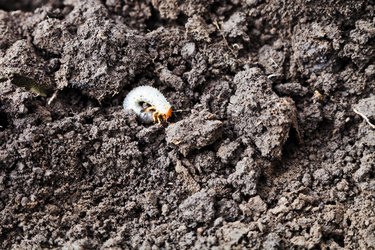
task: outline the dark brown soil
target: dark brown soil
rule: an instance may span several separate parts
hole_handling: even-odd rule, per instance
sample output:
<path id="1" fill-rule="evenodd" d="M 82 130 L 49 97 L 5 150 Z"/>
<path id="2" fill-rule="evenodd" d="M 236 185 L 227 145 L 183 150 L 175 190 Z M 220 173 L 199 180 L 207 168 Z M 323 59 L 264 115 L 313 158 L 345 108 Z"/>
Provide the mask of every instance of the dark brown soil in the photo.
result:
<path id="1" fill-rule="evenodd" d="M 299 0 L 295 1 L 229 0 L 225 1 L 169 0 L 28 0 L 0 1 L 0 249 L 30 249 L 53 248 L 78 249 L 245 249 L 375 249 L 375 8 L 372 0 Z M 122 101 L 130 90 L 139 85 L 151 85 L 163 92 L 176 111 L 168 124 L 145 125 L 138 122 L 135 115 L 123 110 Z"/>

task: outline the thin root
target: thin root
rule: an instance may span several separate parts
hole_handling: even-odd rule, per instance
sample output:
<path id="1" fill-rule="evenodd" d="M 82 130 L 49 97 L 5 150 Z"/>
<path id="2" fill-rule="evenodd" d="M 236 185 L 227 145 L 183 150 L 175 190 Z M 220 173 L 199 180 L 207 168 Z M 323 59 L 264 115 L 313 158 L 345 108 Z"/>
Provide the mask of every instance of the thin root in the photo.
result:
<path id="1" fill-rule="evenodd" d="M 370 122 L 369 118 L 362 113 L 357 110 L 354 108 L 353 107 L 353 111 L 357 114 L 361 116 L 370 126 L 371 128 L 375 129 L 375 125 Z"/>
<path id="2" fill-rule="evenodd" d="M 54 101 L 58 94 L 58 91 L 55 91 L 50 99 L 48 100 L 47 105 L 52 105 L 50 104 Z"/>

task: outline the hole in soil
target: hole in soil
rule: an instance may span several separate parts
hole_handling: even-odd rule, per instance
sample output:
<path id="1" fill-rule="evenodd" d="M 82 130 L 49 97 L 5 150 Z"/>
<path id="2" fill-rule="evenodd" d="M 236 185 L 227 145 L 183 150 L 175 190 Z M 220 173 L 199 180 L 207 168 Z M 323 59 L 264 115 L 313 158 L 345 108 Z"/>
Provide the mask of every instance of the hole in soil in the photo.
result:
<path id="1" fill-rule="evenodd" d="M 81 89 L 75 88 L 67 87 L 59 93 L 60 100 L 67 104 L 67 106 L 73 106 L 82 110 L 88 106 L 95 107 L 99 107 L 100 105 L 97 100 L 83 93 L 82 93 Z"/>
<path id="2" fill-rule="evenodd" d="M 371 171 L 369 175 L 369 179 L 373 179 L 375 176 L 375 172 L 373 171 Z"/>
<path id="3" fill-rule="evenodd" d="M 85 211 L 81 211 L 79 214 L 79 216 L 81 219 L 86 217 L 86 212 Z"/>
<path id="4" fill-rule="evenodd" d="M 4 0 L 0 0 L 0 9 L 7 11 L 13 11 L 17 10 L 28 11 L 32 11 L 42 6 L 48 2 L 48 0 L 20 0 L 14 1 Z"/>
<path id="5" fill-rule="evenodd" d="M 297 151 L 300 147 L 301 146 L 298 138 L 298 134 L 295 128 L 291 128 L 289 132 L 289 135 L 287 140 L 284 145 L 282 155 L 284 156 L 288 156 L 293 155 L 293 153 Z"/>
<path id="6" fill-rule="evenodd" d="M 184 26 L 188 19 L 188 16 L 182 13 L 179 13 L 176 20 L 172 20 L 162 19 L 160 15 L 159 11 L 152 6 L 151 9 L 151 16 L 145 21 L 146 27 L 146 29 L 151 31 L 155 30 L 160 27 L 165 26 L 169 23 L 174 23 L 178 25 L 179 26 Z"/>
<path id="7" fill-rule="evenodd" d="M 344 236 L 340 234 L 330 233 L 326 235 L 325 234 L 323 238 L 325 242 L 330 241 L 328 240 L 332 240 L 336 242 L 340 247 L 344 247 L 345 245 L 344 240 Z"/>
<path id="8" fill-rule="evenodd" d="M 6 113 L 2 112 L 0 112 L 0 131 L 4 130 L 9 124 L 8 122 L 7 115 Z"/>
<path id="9" fill-rule="evenodd" d="M 56 99 L 52 103 L 51 115 L 53 120 L 59 120 L 65 117 L 69 117 L 81 112 L 89 108 L 100 107 L 98 101 L 85 94 L 79 89 L 68 87 L 58 92 Z M 87 117 L 82 121 L 86 124 L 93 124 L 93 118 Z"/>
<path id="10" fill-rule="evenodd" d="M 84 123 L 87 124 L 93 124 L 93 118 L 91 117 L 84 117 Z"/>
<path id="11" fill-rule="evenodd" d="M 350 63 L 351 65 L 351 59 L 346 57 L 341 57 L 343 58 L 337 58 L 337 59 L 333 67 L 334 72 L 338 72 L 344 70 Z"/>
<path id="12" fill-rule="evenodd" d="M 188 20 L 188 16 L 182 13 L 179 13 L 177 18 L 176 23 L 181 26 L 185 26 L 185 25 Z"/>
<path id="13" fill-rule="evenodd" d="M 14 74 L 12 77 L 11 82 L 17 86 L 20 87 L 25 87 L 27 91 L 29 91 L 36 94 L 40 96 L 46 97 L 47 96 L 51 93 L 51 90 L 47 87 L 42 84 L 44 83 L 41 83 L 34 79 L 30 78 L 29 77 L 17 74 Z"/>
<path id="14" fill-rule="evenodd" d="M 146 25 L 146 28 L 151 31 L 156 30 L 160 25 L 160 16 L 158 11 L 153 7 L 151 7 L 151 14 L 150 18 L 145 21 Z"/>
<path id="15" fill-rule="evenodd" d="M 352 224 L 350 219 L 348 217 L 346 221 L 348 227 L 352 226 L 350 225 Z"/>

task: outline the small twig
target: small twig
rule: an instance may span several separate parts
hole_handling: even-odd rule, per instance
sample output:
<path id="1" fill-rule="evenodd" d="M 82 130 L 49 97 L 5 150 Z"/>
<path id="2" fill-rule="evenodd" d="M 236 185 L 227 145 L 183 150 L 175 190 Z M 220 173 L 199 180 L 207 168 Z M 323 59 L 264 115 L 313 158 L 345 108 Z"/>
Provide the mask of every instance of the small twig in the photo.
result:
<path id="1" fill-rule="evenodd" d="M 48 100 L 47 105 L 50 105 L 54 100 L 57 96 L 58 92 L 58 90 L 56 90 L 53 94 L 51 98 Z"/>
<path id="2" fill-rule="evenodd" d="M 354 108 L 353 107 L 353 111 L 357 114 L 361 116 L 370 126 L 371 127 L 374 129 L 375 129 L 375 125 L 370 122 L 369 118 L 362 113 L 357 110 Z"/>
<path id="3" fill-rule="evenodd" d="M 219 25 L 217 21 L 215 20 L 213 23 L 219 32 L 225 42 L 226 45 L 234 56 L 236 56 L 233 49 L 230 46 L 226 38 L 221 30 Z"/>
<path id="4" fill-rule="evenodd" d="M 283 76 L 281 75 L 283 74 L 273 73 L 275 74 L 271 74 L 266 77 L 269 79 L 271 79 L 273 77 Z"/>

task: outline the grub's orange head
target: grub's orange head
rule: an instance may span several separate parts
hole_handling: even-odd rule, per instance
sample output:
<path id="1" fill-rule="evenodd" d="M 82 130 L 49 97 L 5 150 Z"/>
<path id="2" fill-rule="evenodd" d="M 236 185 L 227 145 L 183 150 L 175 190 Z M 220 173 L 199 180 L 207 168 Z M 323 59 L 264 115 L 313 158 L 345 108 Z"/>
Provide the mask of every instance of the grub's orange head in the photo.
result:
<path id="1" fill-rule="evenodd" d="M 170 106 L 169 108 L 165 114 L 164 115 L 165 121 L 166 121 L 171 117 L 172 113 L 172 109 Z"/>

